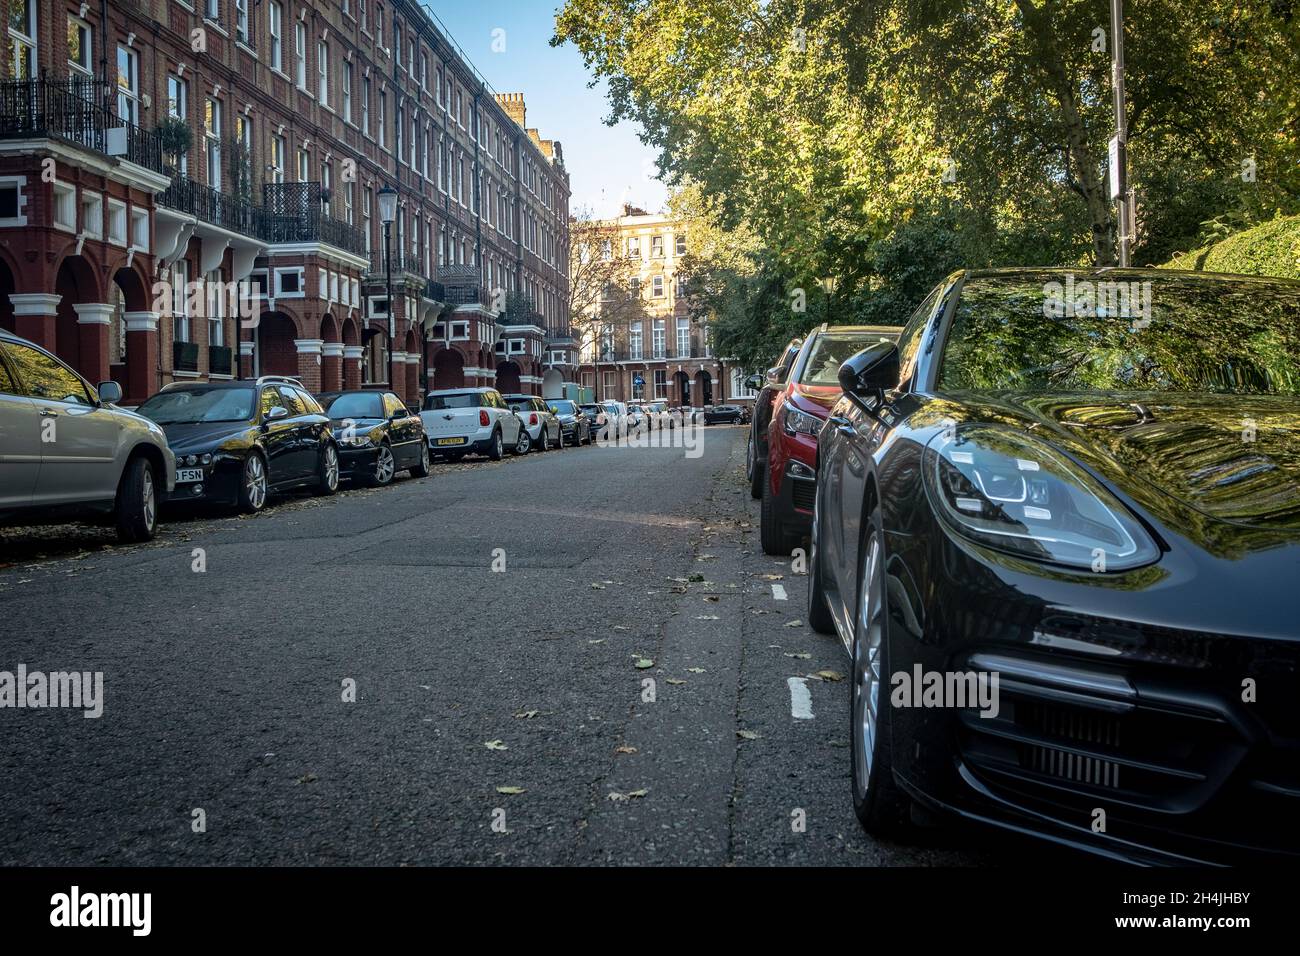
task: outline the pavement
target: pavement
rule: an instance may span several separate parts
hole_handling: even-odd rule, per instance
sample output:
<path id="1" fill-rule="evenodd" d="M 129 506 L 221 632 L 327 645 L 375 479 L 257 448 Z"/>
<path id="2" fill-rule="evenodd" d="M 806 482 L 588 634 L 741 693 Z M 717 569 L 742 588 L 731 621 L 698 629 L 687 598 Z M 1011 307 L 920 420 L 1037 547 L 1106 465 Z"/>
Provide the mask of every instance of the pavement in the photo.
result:
<path id="1" fill-rule="evenodd" d="M 850 802 L 847 660 L 839 643 L 805 626 L 806 577 L 758 547 L 758 509 L 743 478 L 744 427 L 706 428 L 697 458 L 678 448 L 573 448 L 514 459 L 438 465 L 428 479 L 401 478 L 388 488 L 282 498 L 252 519 L 225 513 L 170 512 L 154 543 L 123 548 L 100 528 L 0 530 L 0 669 L 103 671 L 103 716 L 88 720 L 77 710 L 0 710 L 0 865 L 341 865 L 516 864 L 543 865 L 1004 865 L 1025 860 L 1026 849 L 956 826 L 927 829 L 907 846 L 872 840 L 857 825 Z"/>

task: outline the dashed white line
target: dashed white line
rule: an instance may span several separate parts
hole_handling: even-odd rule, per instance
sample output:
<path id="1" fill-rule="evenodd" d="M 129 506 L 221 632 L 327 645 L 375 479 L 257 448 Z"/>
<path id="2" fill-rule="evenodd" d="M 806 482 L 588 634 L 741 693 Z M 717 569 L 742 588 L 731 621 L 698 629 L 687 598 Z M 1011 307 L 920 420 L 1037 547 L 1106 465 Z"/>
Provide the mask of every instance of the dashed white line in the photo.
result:
<path id="1" fill-rule="evenodd" d="M 783 585 L 774 583 L 771 586 L 773 597 L 775 600 L 782 601 L 788 600 L 788 595 Z"/>
<path id="2" fill-rule="evenodd" d="M 809 720 L 814 718 L 812 707 L 811 695 L 807 685 L 807 678 L 789 677 L 787 681 L 790 692 L 792 718 L 802 720 Z"/>

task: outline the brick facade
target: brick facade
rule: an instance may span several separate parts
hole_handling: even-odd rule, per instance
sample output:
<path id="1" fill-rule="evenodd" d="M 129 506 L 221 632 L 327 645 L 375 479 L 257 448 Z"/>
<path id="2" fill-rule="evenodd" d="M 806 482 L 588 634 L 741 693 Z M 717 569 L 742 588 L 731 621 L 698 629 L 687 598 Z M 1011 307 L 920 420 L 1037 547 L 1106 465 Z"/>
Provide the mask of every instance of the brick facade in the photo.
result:
<path id="1" fill-rule="evenodd" d="M 33 17 L 13 19 L 0 64 L 0 324 L 51 348 L 95 381 L 116 377 L 133 403 L 173 380 L 275 373 L 296 373 L 314 389 L 383 382 L 414 403 L 423 384 L 439 388 L 437 354 L 452 347 L 477 382 L 524 365 L 523 378 L 541 384 L 543 355 L 569 380 L 577 370 L 566 316 L 569 182 L 560 145 L 527 126 L 523 94 L 492 94 L 416 2 L 389 0 L 115 0 L 111 3 L 19 0 Z M 399 206 L 390 234 L 394 316 L 389 317 L 379 189 L 396 188 Z M 453 316 L 472 316 L 478 339 L 462 341 L 434 331 Z M 261 294 L 244 318 L 227 294 L 242 282 Z M 526 356 L 510 355 L 507 340 L 523 325 L 534 329 Z M 190 302 L 167 293 L 183 281 L 204 284 Z M 188 128 L 190 145 L 181 153 L 174 129 Z"/>

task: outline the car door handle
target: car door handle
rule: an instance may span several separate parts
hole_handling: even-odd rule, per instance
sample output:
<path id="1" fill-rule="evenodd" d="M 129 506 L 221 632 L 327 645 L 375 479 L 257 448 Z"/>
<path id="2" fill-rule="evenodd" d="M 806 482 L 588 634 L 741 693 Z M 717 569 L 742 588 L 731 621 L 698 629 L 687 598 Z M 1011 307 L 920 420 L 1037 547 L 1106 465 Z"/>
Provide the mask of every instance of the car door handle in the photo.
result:
<path id="1" fill-rule="evenodd" d="M 59 415 L 59 411 L 55 409 L 47 408 L 41 410 L 40 415 L 47 417 L 56 417 Z"/>

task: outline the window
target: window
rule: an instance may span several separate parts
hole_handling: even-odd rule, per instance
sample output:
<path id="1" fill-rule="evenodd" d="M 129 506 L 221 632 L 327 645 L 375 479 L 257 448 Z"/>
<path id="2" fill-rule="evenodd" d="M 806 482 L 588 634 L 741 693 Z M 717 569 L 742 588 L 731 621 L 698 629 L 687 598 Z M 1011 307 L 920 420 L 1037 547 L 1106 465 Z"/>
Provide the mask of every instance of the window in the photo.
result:
<path id="1" fill-rule="evenodd" d="M 639 321 L 631 323 L 629 331 L 629 358 L 634 361 L 642 359 L 643 340 L 642 329 L 642 323 Z"/>
<path id="2" fill-rule="evenodd" d="M 378 144 L 380 148 L 386 148 L 386 92 L 381 90 L 378 95 Z"/>
<path id="3" fill-rule="evenodd" d="M 429 88 L 428 85 L 428 54 L 422 51 L 420 56 L 419 82 L 422 89 L 427 92 Z"/>
<path id="4" fill-rule="evenodd" d="M 344 204 L 345 222 L 349 225 L 353 225 L 354 219 L 355 181 L 349 181 L 346 185 L 343 197 Z"/>
<path id="5" fill-rule="evenodd" d="M 220 346 L 224 344 L 225 297 L 222 293 L 223 288 L 220 270 L 213 270 L 206 275 L 206 298 L 209 329 L 208 344 L 214 346 Z"/>
<path id="6" fill-rule="evenodd" d="M 630 258 L 640 258 L 641 254 L 640 237 L 629 237 L 627 240 L 627 256 Z"/>
<path id="7" fill-rule="evenodd" d="M 107 232 L 109 241 L 125 247 L 127 240 L 127 219 L 126 206 L 124 202 L 109 197 L 107 201 Z"/>
<path id="8" fill-rule="evenodd" d="M 188 260 L 180 259 L 172 265 L 173 295 L 172 308 L 173 342 L 190 342 L 190 331 L 188 311 Z"/>
<path id="9" fill-rule="evenodd" d="M 307 86 L 306 59 L 307 39 L 306 25 L 300 22 L 295 22 L 296 83 L 299 89 L 306 90 Z"/>
<path id="10" fill-rule="evenodd" d="M 652 277 L 652 286 L 651 295 L 655 298 L 662 298 L 665 294 L 664 275 L 656 275 Z"/>
<path id="11" fill-rule="evenodd" d="M 6 355 L 16 367 L 26 387 L 27 394 L 33 397 L 83 405 L 95 405 L 87 387 L 75 373 L 51 357 L 27 345 L 16 343 L 7 343 L 3 346 Z"/>
<path id="12" fill-rule="evenodd" d="M 304 271 L 302 267 L 275 269 L 276 298 L 301 298 L 304 294 Z"/>
<path id="13" fill-rule="evenodd" d="M 72 76 L 79 74 L 89 76 L 92 71 L 92 35 L 90 27 L 82 20 L 69 14 L 67 22 L 68 61 Z"/>
<path id="14" fill-rule="evenodd" d="M 209 187 L 219 191 L 222 187 L 221 145 L 222 129 L 222 113 L 220 100 L 208 96 L 206 103 L 204 130 L 207 180 Z"/>
<path id="15" fill-rule="evenodd" d="M 675 241 L 675 254 L 678 256 L 684 256 L 687 250 L 686 241 L 686 236 L 678 235 Z"/>
<path id="16" fill-rule="evenodd" d="M 310 154 L 308 150 L 299 148 L 297 152 L 297 178 L 299 182 L 305 182 L 309 181 L 310 171 Z"/>
<path id="17" fill-rule="evenodd" d="M 235 33 L 237 42 L 247 45 L 249 41 L 248 24 L 248 0 L 235 0 Z"/>
<path id="18" fill-rule="evenodd" d="M 285 180 L 285 138 L 281 135 L 272 135 L 271 144 L 271 182 L 281 185 Z"/>
<path id="19" fill-rule="evenodd" d="M 662 358 L 666 357 L 666 335 L 665 320 L 661 319 L 657 319 L 653 321 L 653 331 L 652 329 L 653 340 L 654 358 Z"/>
<path id="20" fill-rule="evenodd" d="M 395 134 L 396 156 L 399 162 L 405 163 L 404 142 L 405 110 L 399 96 L 396 100 L 395 115 Z"/>
<path id="21" fill-rule="evenodd" d="M 83 192 L 81 202 L 81 215 L 82 229 L 89 238 L 101 238 L 103 233 L 103 201 L 101 196 L 93 193 Z M 0 218 L 5 218 L 5 211 L 0 207 Z"/>
<path id="22" fill-rule="evenodd" d="M 323 40 L 318 42 L 317 50 L 318 98 L 322 106 L 328 106 L 329 94 L 328 84 L 329 74 L 328 58 L 328 44 Z"/>
<path id="23" fill-rule="evenodd" d="M 330 198 L 332 191 L 332 165 L 329 161 L 322 162 L 321 173 L 321 199 L 322 213 L 328 216 L 330 211 Z"/>
<path id="24" fill-rule="evenodd" d="M 137 53 L 125 46 L 119 45 L 117 49 L 117 87 L 118 91 L 117 104 L 119 119 L 130 124 L 137 124 L 139 120 L 139 93 L 138 60 Z"/>
<path id="25" fill-rule="evenodd" d="M 205 0 L 204 7 L 204 15 L 207 20 L 217 21 L 219 18 L 219 0 Z"/>
<path id="26" fill-rule="evenodd" d="M 67 183 L 53 182 L 53 222 L 55 226 L 72 232 L 76 232 L 76 187 Z"/>
<path id="27" fill-rule="evenodd" d="M 417 157 L 418 143 L 421 138 L 419 134 L 417 110 L 412 108 L 409 146 L 410 150 L 409 164 L 413 169 L 417 168 Z"/>
<path id="28" fill-rule="evenodd" d="M 691 343 L 690 326 L 689 319 L 679 318 L 676 324 L 676 345 L 677 355 L 681 357 L 690 355 Z"/>
<path id="29" fill-rule="evenodd" d="M 651 240 L 651 256 L 654 258 L 664 258 L 664 237 L 660 235 L 654 235 Z"/>
<path id="30" fill-rule="evenodd" d="M 346 62 L 344 66 L 342 80 L 343 85 L 342 90 L 342 103 L 343 117 L 346 122 L 352 122 L 352 86 L 353 66 L 351 62 Z"/>
<path id="31" fill-rule="evenodd" d="M 370 113 L 371 81 L 369 77 L 363 77 L 362 87 L 361 118 L 362 130 L 365 135 L 369 136 L 370 130 Z"/>
<path id="32" fill-rule="evenodd" d="M 270 58 L 271 68 L 277 71 L 283 72 L 282 49 L 282 38 L 283 6 L 276 0 L 271 0 L 269 10 Z"/>
<path id="33" fill-rule="evenodd" d="M 653 397 L 657 400 L 665 400 L 667 397 L 667 375 L 666 370 L 660 369 L 654 371 L 653 376 Z"/>
<path id="34" fill-rule="evenodd" d="M 37 34 L 37 0 L 10 0 L 9 25 L 10 49 L 10 79 L 35 79 L 37 64 L 36 46 Z"/>

